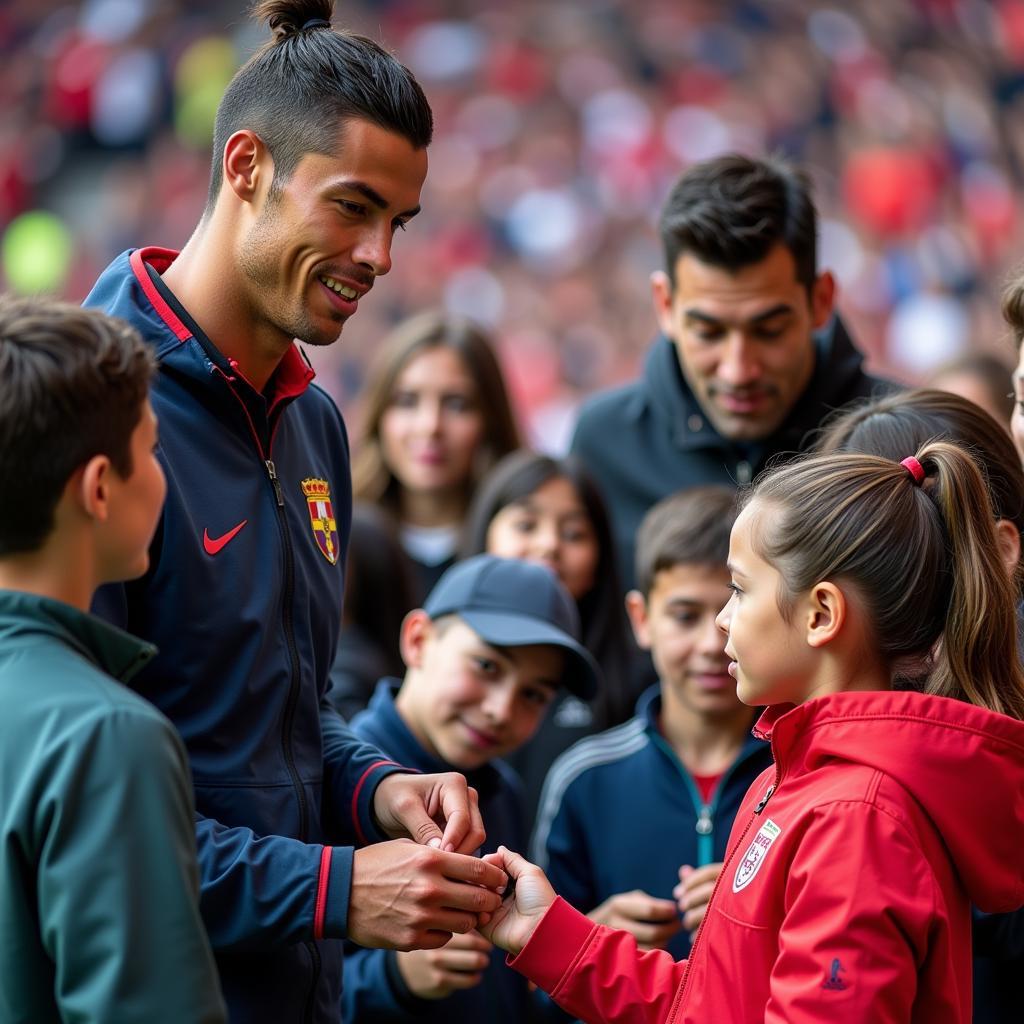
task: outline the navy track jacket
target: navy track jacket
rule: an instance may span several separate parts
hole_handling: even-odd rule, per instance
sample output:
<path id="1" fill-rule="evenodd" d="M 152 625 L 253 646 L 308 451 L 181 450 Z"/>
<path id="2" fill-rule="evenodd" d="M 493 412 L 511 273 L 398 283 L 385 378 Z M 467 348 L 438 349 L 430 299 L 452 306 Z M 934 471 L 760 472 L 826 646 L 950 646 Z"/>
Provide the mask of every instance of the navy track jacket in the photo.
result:
<path id="1" fill-rule="evenodd" d="M 151 397 L 159 422 L 161 460 L 169 490 L 148 573 L 136 583 L 101 588 L 95 610 L 158 647 L 161 653 L 131 684 L 170 718 L 185 742 L 194 779 L 202 913 L 214 950 L 231 1019 L 248 1023 L 337 1022 L 354 845 L 382 839 L 372 823 L 371 800 L 378 781 L 399 767 L 353 737 L 324 697 L 340 626 L 344 563 L 351 509 L 349 454 L 344 424 L 331 398 L 310 383 L 314 374 L 294 344 L 261 395 L 203 333 L 158 277 L 176 255 L 164 249 L 123 252 L 105 271 L 84 303 L 131 322 L 154 349 L 161 366 Z"/>
<path id="2" fill-rule="evenodd" d="M 638 889 L 658 898 L 671 899 L 681 864 L 700 866 L 724 859 L 726 843 L 741 801 L 753 780 L 772 762 L 769 745 L 750 736 L 717 787 L 709 804 L 704 803 L 695 782 L 660 732 L 661 685 L 656 685 L 640 696 L 636 717 L 622 725 L 579 742 L 555 761 L 546 780 L 531 851 L 532 860 L 545 869 L 556 892 L 585 914 L 613 895 Z M 679 931 L 666 948 L 678 959 L 689 954 L 689 934 Z"/>

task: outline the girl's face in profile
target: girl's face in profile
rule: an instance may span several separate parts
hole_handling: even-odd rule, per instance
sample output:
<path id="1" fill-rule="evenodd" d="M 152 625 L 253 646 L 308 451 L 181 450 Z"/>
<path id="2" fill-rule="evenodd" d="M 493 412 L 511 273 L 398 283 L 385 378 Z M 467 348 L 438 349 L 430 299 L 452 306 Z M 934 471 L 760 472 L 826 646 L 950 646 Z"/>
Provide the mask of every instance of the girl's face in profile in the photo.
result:
<path id="1" fill-rule="evenodd" d="M 600 552 L 596 533 L 587 510 L 571 481 L 563 477 L 554 477 L 544 483 L 529 495 L 502 508 L 491 521 L 486 534 L 486 552 L 501 557 L 520 558 L 545 563 L 557 574 L 574 599 L 579 600 L 594 587 Z"/>
<path id="2" fill-rule="evenodd" d="M 477 387 L 461 357 L 449 347 L 439 346 L 426 349 L 414 355 L 397 376 L 388 406 L 380 420 L 379 433 L 384 460 L 402 487 L 411 492 L 443 494 L 463 488 L 471 477 L 475 456 L 484 436 L 484 418 L 479 406 Z"/>
<path id="3" fill-rule="evenodd" d="M 753 542 L 760 502 L 754 500 L 742 510 L 731 532 L 728 565 L 732 595 L 716 619 L 717 626 L 727 637 L 725 652 L 730 661 L 729 672 L 736 681 L 737 695 L 744 704 L 755 706 L 790 702 L 798 705 L 807 699 L 814 669 L 811 652 L 800 631 L 801 617 L 798 605 L 789 621 L 784 618 L 778 602 L 783 583 L 779 572 L 759 555 Z"/>

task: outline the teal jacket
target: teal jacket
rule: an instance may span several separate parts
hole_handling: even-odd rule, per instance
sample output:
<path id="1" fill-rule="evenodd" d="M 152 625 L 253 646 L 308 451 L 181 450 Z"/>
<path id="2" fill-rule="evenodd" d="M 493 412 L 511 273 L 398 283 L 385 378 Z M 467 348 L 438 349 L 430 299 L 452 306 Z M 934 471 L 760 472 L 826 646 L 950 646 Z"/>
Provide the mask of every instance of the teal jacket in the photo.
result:
<path id="1" fill-rule="evenodd" d="M 199 915 L 191 782 L 184 747 L 161 713 L 120 684 L 151 658 L 156 649 L 60 601 L 0 589 L 0 1020 L 7 1024 L 158 1022 L 217 1024 L 227 1020 L 211 952 Z"/>

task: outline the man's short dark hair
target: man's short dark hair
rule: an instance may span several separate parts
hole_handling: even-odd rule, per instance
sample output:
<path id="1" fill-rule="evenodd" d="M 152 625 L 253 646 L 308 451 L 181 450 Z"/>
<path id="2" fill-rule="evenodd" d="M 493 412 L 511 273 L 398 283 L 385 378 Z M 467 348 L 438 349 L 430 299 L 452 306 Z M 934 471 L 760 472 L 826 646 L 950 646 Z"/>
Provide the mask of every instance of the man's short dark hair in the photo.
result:
<path id="1" fill-rule="evenodd" d="M 665 252 L 666 270 L 674 287 L 676 266 L 681 255 L 688 252 L 702 262 L 734 272 L 763 260 L 778 243 L 789 249 L 796 263 L 796 277 L 810 293 L 817 275 L 817 214 L 812 200 L 810 180 L 804 172 L 778 157 L 754 159 L 734 153 L 694 165 L 679 179 L 665 203 L 658 224 Z"/>
<path id="2" fill-rule="evenodd" d="M 206 210 L 212 209 L 222 185 L 222 159 L 227 140 L 238 130 L 250 129 L 260 137 L 274 159 L 274 188 L 287 180 L 305 153 L 332 155 L 338 150 L 340 124 L 350 118 L 361 119 L 406 138 L 416 150 L 428 146 L 433 130 L 432 114 L 425 95 L 410 71 L 372 39 L 332 29 L 333 0 L 263 0 L 252 5 L 252 18 L 268 22 L 275 38 L 260 48 L 234 76 L 219 104 L 214 130 L 212 170 Z"/>
<path id="3" fill-rule="evenodd" d="M 661 500 L 647 512 L 638 531 L 635 561 L 636 587 L 645 597 L 649 597 L 658 574 L 680 565 L 695 565 L 724 570 L 728 559 L 730 533 L 737 514 L 736 491 L 724 485 L 708 485 L 681 490 Z"/>
<path id="4" fill-rule="evenodd" d="M 42 298 L 0 298 L 0 557 L 37 550 L 55 527 L 55 509 L 71 474 L 96 454 L 107 455 L 119 476 L 126 478 L 132 474 L 131 437 L 140 420 L 156 364 L 134 327 L 98 311 Z"/>

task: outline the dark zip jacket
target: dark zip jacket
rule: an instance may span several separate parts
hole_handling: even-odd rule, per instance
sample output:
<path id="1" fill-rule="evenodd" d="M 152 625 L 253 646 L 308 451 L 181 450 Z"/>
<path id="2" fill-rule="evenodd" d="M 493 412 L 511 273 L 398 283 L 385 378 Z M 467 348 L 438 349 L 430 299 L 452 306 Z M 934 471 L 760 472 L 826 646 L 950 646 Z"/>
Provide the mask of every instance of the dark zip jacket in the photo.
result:
<path id="1" fill-rule="evenodd" d="M 545 783 L 530 858 L 545 870 L 556 892 L 585 914 L 611 896 L 638 888 L 657 898 L 671 899 L 681 864 L 699 866 L 723 860 L 733 819 L 752 781 L 771 763 L 770 745 L 750 736 L 706 805 L 693 779 L 662 735 L 659 726 L 661 706 L 660 684 L 641 695 L 635 717 L 623 725 L 578 742 L 555 762 Z M 677 959 L 689 955 L 690 935 L 680 930 L 666 947 Z"/>
<path id="2" fill-rule="evenodd" d="M 199 914 L 191 790 L 185 749 L 165 717 L 123 685 L 155 653 L 148 645 L 65 603 L 31 594 L 0 589 L 0 1019 L 6 1024 L 130 1024 L 222 1024 L 226 1017 L 210 947 Z"/>
<path id="3" fill-rule="evenodd" d="M 170 718 L 186 743 L 194 780 L 202 909 L 232 1019 L 250 1024 L 337 1020 L 354 844 L 380 839 L 371 819 L 371 800 L 378 781 L 397 767 L 353 737 L 324 698 L 339 630 L 345 554 L 351 510 L 349 456 L 345 427 L 331 398 L 310 383 L 314 374 L 293 344 L 262 394 L 252 387 L 204 334 L 158 277 L 176 255 L 164 249 L 124 252 L 102 275 L 85 303 L 126 319 L 138 329 L 161 361 L 151 400 L 159 420 L 161 462 L 167 475 L 168 495 L 147 575 L 137 583 L 101 589 L 95 607 L 115 622 L 158 646 L 162 652 L 132 685 Z"/>
<path id="4" fill-rule="evenodd" d="M 400 975 L 394 952 L 347 945 L 342 1020 L 347 1024 L 384 1024 L 412 1020 L 445 1024 L 521 1024 L 526 1020 L 527 986 L 524 979 L 506 967 L 504 953 L 495 948 L 479 985 L 438 1000 L 427 1000 L 411 994 Z M 401 684 L 398 679 L 383 679 L 378 685 L 368 707 L 351 721 L 352 731 L 361 739 L 374 744 L 401 763 L 431 774 L 458 770 L 424 750 L 393 705 Z M 488 835 L 481 853 L 493 852 L 501 844 L 520 851 L 526 842 L 522 786 L 514 772 L 500 760 L 495 760 L 474 771 L 465 773 L 469 784 L 477 790 L 481 815 Z"/>
<path id="5" fill-rule="evenodd" d="M 673 343 L 660 336 L 649 350 L 641 377 L 627 385 L 596 395 L 583 404 L 571 448 L 578 455 L 596 480 L 608 506 L 624 583 L 632 586 L 635 537 L 645 512 L 656 502 L 682 488 L 710 484 L 747 484 L 775 455 L 800 451 L 830 412 L 852 401 L 893 389 L 894 385 L 868 376 L 863 369 L 863 356 L 856 350 L 841 321 L 836 317 L 829 328 L 815 335 L 816 366 L 808 386 L 780 428 L 761 443 L 740 445 L 722 437 L 707 419 L 682 374 Z"/>

